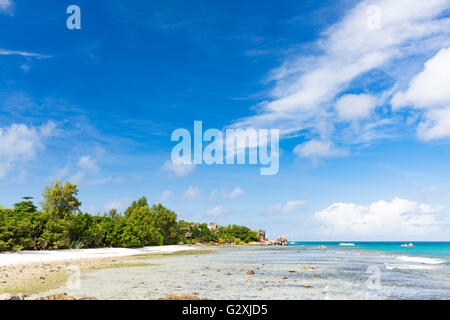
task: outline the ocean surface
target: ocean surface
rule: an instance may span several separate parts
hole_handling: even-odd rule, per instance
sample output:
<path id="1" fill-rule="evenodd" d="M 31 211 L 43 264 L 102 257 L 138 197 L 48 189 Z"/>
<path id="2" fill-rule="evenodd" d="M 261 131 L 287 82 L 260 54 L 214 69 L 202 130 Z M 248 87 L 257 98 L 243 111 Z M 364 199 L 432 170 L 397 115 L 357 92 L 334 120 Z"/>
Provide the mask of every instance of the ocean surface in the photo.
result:
<path id="1" fill-rule="evenodd" d="M 214 253 L 201 255 L 172 256 L 129 260 L 152 264 L 144 266 L 86 271 L 81 273 L 79 287 L 65 286 L 44 294 L 65 292 L 76 297 L 94 296 L 100 299 L 158 299 L 170 293 L 196 293 L 200 298 L 219 299 L 450 299 L 450 242 L 414 242 L 415 247 L 411 248 L 400 247 L 401 242 L 354 242 L 356 247 L 339 247 L 337 242 L 291 242 L 289 246 L 271 246 L 213 247 Z M 249 269 L 254 271 L 254 275 L 246 275 Z M 317 247 L 325 244 L 325 249 Z"/>

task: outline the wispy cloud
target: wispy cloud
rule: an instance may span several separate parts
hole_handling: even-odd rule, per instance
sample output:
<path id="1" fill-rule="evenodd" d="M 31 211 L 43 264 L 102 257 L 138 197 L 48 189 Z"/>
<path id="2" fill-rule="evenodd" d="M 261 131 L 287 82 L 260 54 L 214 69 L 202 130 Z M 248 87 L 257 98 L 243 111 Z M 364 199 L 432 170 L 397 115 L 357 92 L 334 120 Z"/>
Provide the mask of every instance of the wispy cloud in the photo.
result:
<path id="1" fill-rule="evenodd" d="M 159 202 L 163 202 L 171 197 L 172 197 L 173 194 L 172 191 L 168 190 L 164 190 L 157 198 Z"/>
<path id="2" fill-rule="evenodd" d="M 217 205 L 219 206 L 216 206 L 207 210 L 207 215 L 213 217 L 220 217 L 225 215 L 229 213 L 222 205 Z"/>
<path id="3" fill-rule="evenodd" d="M 302 144 L 298 145 L 294 148 L 294 153 L 301 157 L 306 158 L 316 159 L 326 157 L 331 157 L 346 156 L 349 154 L 348 150 L 336 147 L 331 141 L 310 140 Z"/>
<path id="4" fill-rule="evenodd" d="M 103 208 L 105 211 L 109 211 L 113 209 L 120 211 L 124 210 L 130 203 L 131 205 L 132 200 L 128 198 L 124 198 L 122 199 L 118 199 L 112 200 L 104 204 Z"/>
<path id="5" fill-rule="evenodd" d="M 450 7 L 450 0 L 400 0 L 396 1 L 384 0 L 375 2 L 366 0 L 359 3 L 338 22 L 327 29 L 316 42 L 311 54 L 291 54 L 280 67 L 270 71 L 269 80 L 275 83 L 269 98 L 257 105 L 257 114 L 237 121 L 232 125 L 237 127 L 252 128 L 280 128 L 281 137 L 303 135 L 312 140 L 323 141 L 342 142 L 344 136 L 346 144 L 368 143 L 372 140 L 389 137 L 385 127 L 372 128 L 369 132 L 363 131 L 370 125 L 386 119 L 398 120 L 388 112 L 375 112 L 377 106 L 384 106 L 389 103 L 386 94 L 377 82 L 370 77 L 369 71 L 383 69 L 390 78 L 391 82 L 397 82 L 398 87 L 402 87 L 415 60 L 409 57 L 430 57 L 438 50 L 450 44 L 450 19 L 440 15 Z M 372 92 L 364 92 L 364 96 L 347 96 L 351 90 L 362 91 L 354 82 L 358 79 L 364 79 Z M 380 28 L 374 28 L 369 25 L 373 3 L 380 16 Z M 385 126 L 398 126 L 400 131 L 402 124 L 395 121 L 384 122 Z M 393 66 L 407 64 L 409 68 L 395 68 Z M 358 137 L 365 135 L 364 142 Z M 354 125 L 355 120 L 362 125 Z"/>
<path id="6" fill-rule="evenodd" d="M 162 169 L 163 171 L 167 172 L 176 176 L 181 177 L 185 176 L 189 174 L 195 169 L 195 165 L 194 165 L 190 163 L 179 164 L 175 164 L 170 160 L 168 160 L 163 164 Z"/>
<path id="7" fill-rule="evenodd" d="M 28 58 L 34 58 L 41 59 L 48 58 L 52 58 L 52 56 L 51 55 L 47 55 L 36 53 L 24 51 L 18 51 L 12 50 L 0 49 L 0 55 L 17 55 Z"/>
<path id="8" fill-rule="evenodd" d="M 4 12 L 12 14 L 12 10 L 14 6 L 14 2 L 11 0 L 0 0 L 0 12 Z"/>

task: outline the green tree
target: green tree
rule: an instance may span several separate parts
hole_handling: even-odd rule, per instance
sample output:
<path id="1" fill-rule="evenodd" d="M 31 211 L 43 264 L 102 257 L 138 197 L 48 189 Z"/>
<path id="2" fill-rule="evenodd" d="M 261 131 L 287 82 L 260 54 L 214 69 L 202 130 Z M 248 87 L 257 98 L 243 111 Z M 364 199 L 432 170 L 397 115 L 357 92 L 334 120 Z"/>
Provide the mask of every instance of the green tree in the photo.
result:
<path id="1" fill-rule="evenodd" d="M 77 185 L 67 182 L 63 185 L 61 179 L 51 183 L 50 186 L 46 186 L 44 191 L 42 195 L 44 199 L 41 203 L 42 208 L 44 212 L 49 213 L 52 217 L 61 219 L 65 219 L 70 216 L 74 215 L 78 211 L 81 204 L 77 197 L 78 192 Z"/>
<path id="2" fill-rule="evenodd" d="M 150 210 L 146 197 L 141 197 L 138 201 L 134 201 L 125 211 L 126 226 L 123 231 L 127 234 L 123 237 L 123 242 L 129 244 L 126 246 L 135 246 L 139 241 L 141 244 L 136 246 L 161 245 L 164 243 L 164 238 L 157 226 L 157 220 L 156 218 L 157 214 L 156 210 Z M 134 236 L 131 234 L 134 232 Z"/>
<path id="3" fill-rule="evenodd" d="M 57 249 L 68 248 L 70 243 L 69 230 L 70 225 L 69 221 L 64 219 L 50 218 L 47 222 L 45 226 L 44 230 L 42 234 L 39 238 L 37 242 L 39 249 L 45 250 L 46 249 Z"/>
<path id="4" fill-rule="evenodd" d="M 14 204 L 14 209 L 17 211 L 28 213 L 34 212 L 37 211 L 37 208 L 32 201 L 21 201 L 21 202 Z M 24 199 L 28 199 L 30 197 L 24 197 Z"/>
<path id="5" fill-rule="evenodd" d="M 177 215 L 172 211 L 159 204 L 158 206 L 154 205 L 151 210 L 153 216 L 155 220 L 155 227 L 161 234 L 164 238 L 164 244 L 175 244 L 181 239 L 177 221 Z"/>

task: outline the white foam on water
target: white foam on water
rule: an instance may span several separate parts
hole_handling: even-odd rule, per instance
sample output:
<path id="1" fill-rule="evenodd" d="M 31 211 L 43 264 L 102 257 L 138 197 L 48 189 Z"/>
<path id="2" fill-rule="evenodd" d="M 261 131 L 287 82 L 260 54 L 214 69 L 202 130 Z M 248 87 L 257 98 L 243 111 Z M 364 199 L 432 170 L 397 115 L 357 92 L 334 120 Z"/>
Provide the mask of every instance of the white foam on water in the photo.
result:
<path id="1" fill-rule="evenodd" d="M 414 265 L 408 264 L 386 264 L 386 268 L 387 270 L 398 269 L 417 270 L 431 270 L 436 269 L 436 266 L 431 265 L 415 264 Z"/>
<path id="2" fill-rule="evenodd" d="M 434 265 L 437 264 L 441 264 L 445 262 L 444 260 L 433 258 L 420 257 L 404 256 L 398 256 L 397 259 L 408 262 L 416 262 L 422 264 L 430 264 Z"/>

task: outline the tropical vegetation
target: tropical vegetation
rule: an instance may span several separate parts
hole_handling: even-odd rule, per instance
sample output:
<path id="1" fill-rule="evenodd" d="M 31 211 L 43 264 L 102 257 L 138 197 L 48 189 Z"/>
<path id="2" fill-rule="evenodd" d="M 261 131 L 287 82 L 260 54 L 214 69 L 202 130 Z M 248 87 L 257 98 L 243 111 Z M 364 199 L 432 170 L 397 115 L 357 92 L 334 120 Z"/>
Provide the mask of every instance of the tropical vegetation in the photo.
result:
<path id="1" fill-rule="evenodd" d="M 133 202 L 122 214 L 113 209 L 106 213 L 94 215 L 80 211 L 81 201 L 77 198 L 78 192 L 77 185 L 59 180 L 45 187 L 40 211 L 34 204 L 31 197 L 25 197 L 12 208 L 8 209 L 0 206 L 0 251 L 39 250 L 70 248 L 125 247 L 155 246 L 172 244 L 193 243 L 228 243 L 241 244 L 253 241 L 258 241 L 257 233 L 244 226 L 231 225 L 224 227 L 210 227 L 205 223 L 186 222 L 178 219 L 176 213 L 159 204 L 150 205 L 145 197 Z"/>

